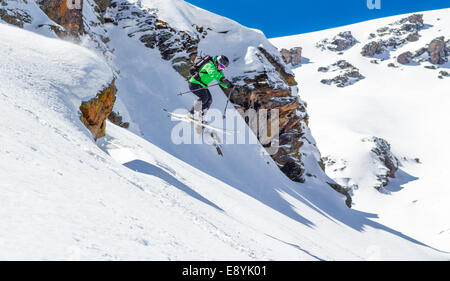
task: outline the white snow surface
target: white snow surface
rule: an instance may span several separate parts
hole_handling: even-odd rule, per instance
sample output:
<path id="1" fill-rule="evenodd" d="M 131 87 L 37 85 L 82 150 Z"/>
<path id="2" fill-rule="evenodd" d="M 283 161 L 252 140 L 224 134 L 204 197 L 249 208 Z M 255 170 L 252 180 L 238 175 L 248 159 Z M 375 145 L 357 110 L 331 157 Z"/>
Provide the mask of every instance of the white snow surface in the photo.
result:
<path id="1" fill-rule="evenodd" d="M 450 8 L 423 12 L 426 28 L 419 32 L 420 37 L 417 42 L 411 42 L 392 52 L 388 60 L 378 60 L 379 64 L 371 63 L 372 58 L 363 57 L 360 53 L 363 46 L 370 41 L 369 34 L 410 14 L 374 20 L 312 33 L 269 39 L 273 44 L 280 48 L 302 47 L 303 63 L 293 70 L 299 83 L 300 97 L 307 102 L 310 116 L 310 127 L 322 156 L 330 156 L 347 162 L 347 168 L 341 171 L 328 171 L 331 177 L 339 176 L 359 186 L 353 192 L 354 209 L 377 214 L 376 221 L 399 230 L 443 250 L 450 251 L 450 238 L 448 230 L 450 226 L 450 187 L 448 167 L 450 157 L 449 136 L 450 78 L 438 79 L 439 71 L 449 71 L 450 63 L 438 66 L 437 71 L 424 68 L 432 65 L 428 62 L 405 65 L 398 64 L 395 57 L 406 51 L 414 52 L 430 43 L 436 37 L 445 36 L 445 40 L 450 39 Z M 390 143 L 393 154 L 400 160 L 401 166 L 394 179 L 380 193 L 372 187 L 378 163 L 371 157 L 370 148 L 361 139 L 372 136 L 381 137 Z M 319 67 L 328 65 L 343 59 L 354 65 L 366 78 L 348 87 L 340 88 L 319 83 L 329 74 L 316 71 Z M 331 38 L 342 31 L 350 31 L 359 42 L 341 55 L 328 50 L 322 51 L 314 45 L 324 38 Z M 395 63 L 397 68 L 388 67 L 388 63 Z M 415 158 L 419 159 L 420 163 L 415 162 Z"/>
<path id="2" fill-rule="evenodd" d="M 106 137 L 94 143 L 89 131 L 80 123 L 78 106 L 111 82 L 113 75 L 108 63 L 94 52 L 82 47 L 0 23 L 0 128 L 0 218 L 0 259 L 63 260 L 71 259 L 94 260 L 225 260 L 399 260 L 449 260 L 449 254 L 430 247 L 400 232 L 374 221 L 377 215 L 348 209 L 343 202 L 344 198 L 325 184 L 328 178 L 319 171 L 304 184 L 292 182 L 281 172 L 269 156 L 261 154 L 262 148 L 259 144 L 225 145 L 223 149 L 224 156 L 219 156 L 214 147 L 206 144 L 174 144 L 170 138 L 174 124 L 161 109 L 189 108 L 194 97 L 179 97 L 175 94 L 186 89 L 186 82 L 173 69 L 170 63 L 162 60 L 158 51 L 144 47 L 139 41 L 130 39 L 122 29 L 109 25 L 107 29 L 114 52 L 113 64 L 121 72 L 116 82 L 119 90 L 116 108 L 131 124 L 130 131 L 108 123 Z M 214 107 L 223 108 L 226 97 L 217 89 L 213 89 Z M 169 1 L 177 4 L 179 11 L 195 9 L 181 1 Z M 164 1 L 151 1 L 156 6 L 167 7 Z M 261 32 L 251 31 L 258 37 Z"/>

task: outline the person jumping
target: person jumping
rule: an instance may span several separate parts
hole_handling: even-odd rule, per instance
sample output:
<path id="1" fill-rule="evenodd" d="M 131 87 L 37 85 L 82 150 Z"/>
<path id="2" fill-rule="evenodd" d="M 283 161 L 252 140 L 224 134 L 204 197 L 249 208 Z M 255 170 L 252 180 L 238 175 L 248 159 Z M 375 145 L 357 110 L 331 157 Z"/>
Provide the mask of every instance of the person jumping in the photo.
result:
<path id="1" fill-rule="evenodd" d="M 215 79 L 221 87 L 226 88 L 232 87 L 232 83 L 224 77 L 223 70 L 229 66 L 229 61 L 227 57 L 223 55 L 212 57 L 207 56 L 197 64 L 198 69 L 196 69 L 189 81 L 189 88 L 198 98 L 193 107 L 189 112 L 191 118 L 194 118 L 195 113 L 200 113 L 200 118 L 203 118 L 208 110 L 212 102 L 212 96 L 207 86 Z"/>

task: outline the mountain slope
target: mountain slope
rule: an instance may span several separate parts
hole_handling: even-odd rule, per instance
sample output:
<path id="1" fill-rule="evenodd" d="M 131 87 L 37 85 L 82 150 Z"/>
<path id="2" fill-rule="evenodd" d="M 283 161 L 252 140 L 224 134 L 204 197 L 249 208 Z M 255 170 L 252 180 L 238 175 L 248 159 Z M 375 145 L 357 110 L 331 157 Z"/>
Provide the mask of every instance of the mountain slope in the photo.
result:
<path id="1" fill-rule="evenodd" d="M 409 14 L 370 21 L 313 33 L 270 39 L 278 48 L 302 47 L 303 63 L 293 69 L 301 88 L 300 96 L 307 102 L 311 120 L 310 125 L 322 155 L 328 157 L 327 173 L 342 185 L 352 188 L 353 209 L 379 214 L 378 221 L 401 230 L 441 249 L 450 250 L 449 237 L 449 186 L 446 168 L 450 154 L 447 142 L 449 135 L 447 128 L 450 120 L 446 109 L 450 106 L 449 94 L 450 79 L 441 75 L 449 71 L 450 63 L 433 64 L 427 52 L 416 58 L 411 58 L 405 63 L 401 55 L 408 51 L 412 54 L 431 43 L 434 39 L 444 36 L 446 41 L 450 39 L 450 9 L 423 12 L 423 26 L 418 31 L 406 32 L 419 17 Z M 386 140 L 394 157 L 398 159 L 399 166 L 394 178 L 388 178 L 389 184 L 383 187 L 376 176 L 389 171 L 372 151 L 377 144 L 370 140 L 373 136 Z M 323 84 L 321 80 L 334 77 L 340 72 L 328 66 L 342 60 L 353 65 L 364 78 L 352 84 L 341 87 Z M 330 43 L 335 35 L 349 30 L 358 43 L 341 52 L 319 47 L 325 38 Z M 362 56 L 364 46 L 394 37 L 397 43 L 372 57 Z M 418 37 L 404 40 L 402 36 Z M 381 187 L 380 192 L 374 186 Z M 409 18 L 413 21 L 402 20 Z"/>
<path id="2" fill-rule="evenodd" d="M 347 209 L 342 198 L 325 183 L 330 179 L 319 170 L 303 184 L 289 180 L 279 169 L 270 156 L 261 154 L 262 147 L 259 143 L 224 145 L 222 157 L 208 144 L 175 145 L 172 140 L 172 129 L 175 124 L 161 111 L 163 107 L 188 107 L 193 98 L 175 96 L 185 86 L 185 82 L 169 61 L 162 59 L 160 50 L 145 47 L 140 41 L 130 38 L 124 29 L 110 24 L 105 26 L 111 52 L 103 57 L 94 41 L 86 37 L 81 40 L 81 46 L 46 37 L 0 23 L 0 53 L 9 55 L 0 57 L 0 110 L 7 116 L 1 119 L 0 201 L 0 214 L 4 220 L 0 227 L 0 259 L 146 259 L 169 260 L 192 259 L 256 259 L 323 260 L 346 259 L 449 259 L 448 254 L 440 252 L 394 230 L 372 221 L 374 215 Z M 79 120 L 79 105 L 110 84 L 115 75 L 118 91 L 117 109 L 131 124 L 129 131 L 108 123 L 105 138 L 94 142 L 89 132 Z M 304 164 L 311 170 L 316 169 L 318 153 L 311 143 L 305 157 L 312 162 Z M 214 92 L 218 107 L 224 106 L 225 98 L 216 88 Z M 245 122 L 232 110 L 241 126 L 245 128 Z"/>

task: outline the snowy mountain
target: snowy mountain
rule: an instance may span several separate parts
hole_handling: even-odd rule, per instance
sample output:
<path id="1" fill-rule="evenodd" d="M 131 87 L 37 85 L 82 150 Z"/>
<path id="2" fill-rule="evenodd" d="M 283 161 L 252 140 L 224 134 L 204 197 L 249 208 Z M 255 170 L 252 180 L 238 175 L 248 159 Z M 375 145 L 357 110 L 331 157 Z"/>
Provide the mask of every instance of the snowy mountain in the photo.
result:
<path id="1" fill-rule="evenodd" d="M 408 259 L 437 260 L 450 259 L 448 254 L 376 221 L 377 214 L 349 209 L 345 204 L 346 197 L 332 189 L 341 187 L 322 171 L 321 155 L 308 128 L 310 109 L 298 96 L 294 74 L 282 60 L 282 55 L 260 32 L 178 0 L 110 1 L 84 0 L 78 9 L 66 10 L 62 1 L 1 1 L 0 12 L 0 109 L 3 114 L 0 123 L 0 203 L 0 259 L 59 259 L 119 260 L 142 259 L 165 260 L 196 259 L 321 260 Z M 224 54 L 231 58 L 232 66 L 224 74 L 239 87 L 231 95 L 232 109 L 227 112 L 226 122 L 234 121 L 242 134 L 248 133 L 246 144 L 202 143 L 197 144 L 177 143 L 173 131 L 182 127 L 195 142 L 201 137 L 188 125 L 172 121 L 162 109 L 173 110 L 191 108 L 194 99 L 192 95 L 177 96 L 179 92 L 187 90 L 186 71 L 199 53 Z M 270 156 L 236 109 L 250 109 L 256 105 L 261 108 L 280 110 L 280 142 L 273 143 L 279 152 Z M 214 98 L 212 109 L 223 110 L 227 98 L 220 89 L 211 88 Z M 102 120 L 112 111 L 129 124 L 126 129 L 107 121 Z"/>
<path id="2" fill-rule="evenodd" d="M 441 249 L 450 250 L 450 211 L 448 201 L 450 197 L 447 168 L 450 155 L 447 142 L 449 135 L 447 127 L 450 120 L 448 115 L 450 82 L 448 75 L 450 71 L 450 9 L 443 9 L 374 20 L 313 33 L 270 39 L 278 47 L 288 49 L 295 47 L 302 47 L 302 63 L 292 67 L 300 86 L 300 97 L 307 102 L 311 129 L 323 156 L 327 174 L 344 187 L 351 188 L 353 208 L 361 211 L 379 214 L 376 221 L 388 225 Z"/>

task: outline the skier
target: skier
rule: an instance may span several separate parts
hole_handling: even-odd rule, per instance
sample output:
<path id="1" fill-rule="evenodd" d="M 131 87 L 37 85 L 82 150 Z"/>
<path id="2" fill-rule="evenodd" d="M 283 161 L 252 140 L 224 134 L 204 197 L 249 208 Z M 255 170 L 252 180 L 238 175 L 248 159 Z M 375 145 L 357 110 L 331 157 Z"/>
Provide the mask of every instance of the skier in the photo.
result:
<path id="1" fill-rule="evenodd" d="M 191 72 L 192 76 L 189 81 L 189 88 L 198 98 L 193 107 L 189 112 L 190 118 L 194 119 L 195 110 L 201 109 L 200 118 L 202 119 L 208 110 L 212 102 L 212 97 L 210 92 L 208 89 L 208 85 L 214 80 L 218 81 L 219 85 L 224 88 L 229 88 L 233 87 L 230 81 L 225 78 L 224 75 L 223 70 L 229 66 L 229 61 L 227 57 L 223 55 L 212 57 L 208 56 L 205 57 L 195 64 Z"/>

